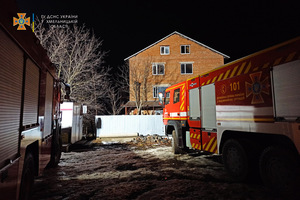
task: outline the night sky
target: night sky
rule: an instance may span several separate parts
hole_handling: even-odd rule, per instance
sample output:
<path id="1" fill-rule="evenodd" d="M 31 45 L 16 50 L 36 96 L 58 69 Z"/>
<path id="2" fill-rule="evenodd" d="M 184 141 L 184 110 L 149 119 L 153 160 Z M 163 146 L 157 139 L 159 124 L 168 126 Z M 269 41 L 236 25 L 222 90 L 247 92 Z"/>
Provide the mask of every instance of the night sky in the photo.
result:
<path id="1" fill-rule="evenodd" d="M 108 54 L 105 60 L 107 66 L 115 67 L 124 63 L 124 59 L 175 31 L 179 32 L 231 57 L 226 62 L 231 61 L 278 43 L 300 36 L 300 7 L 297 1 L 284 0 L 280 1 L 273 0 L 231 1 L 227 0 L 185 1 L 161 1 L 121 0 L 123 1 L 111 0 L 106 1 L 98 0 L 71 1 L 67 0 L 17 0 L 20 10 L 29 14 L 33 13 L 37 16 L 43 15 L 70 14 L 78 15 L 79 19 L 79 25 L 85 24 L 86 27 L 93 30 L 97 37 L 103 40 L 103 50 L 108 51 Z"/>

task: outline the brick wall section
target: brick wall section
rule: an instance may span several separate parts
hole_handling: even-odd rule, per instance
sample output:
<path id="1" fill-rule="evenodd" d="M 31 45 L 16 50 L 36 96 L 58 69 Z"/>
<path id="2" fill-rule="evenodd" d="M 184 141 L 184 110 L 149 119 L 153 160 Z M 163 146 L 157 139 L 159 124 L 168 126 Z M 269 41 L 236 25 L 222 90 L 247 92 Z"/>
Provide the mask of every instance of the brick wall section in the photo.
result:
<path id="1" fill-rule="evenodd" d="M 158 100 L 153 98 L 153 85 L 171 85 L 188 79 L 211 70 L 224 64 L 224 57 L 221 55 L 192 41 L 185 38 L 177 34 L 174 34 L 169 37 L 153 46 L 147 49 L 133 57 L 129 58 L 130 74 L 130 82 L 132 87 L 134 81 L 137 81 L 141 83 L 145 80 L 144 72 L 146 68 L 147 78 L 147 100 L 150 101 Z M 165 75 L 152 75 L 152 63 L 165 63 Z M 181 74 L 181 62 L 193 62 L 193 74 Z M 170 46 L 170 55 L 160 55 L 160 46 Z M 181 45 L 190 45 L 190 54 L 181 54 Z M 130 101 L 134 101 L 135 99 L 132 94 L 132 89 L 130 95 Z M 136 78 L 138 77 L 137 73 L 140 73 L 140 78 Z"/>

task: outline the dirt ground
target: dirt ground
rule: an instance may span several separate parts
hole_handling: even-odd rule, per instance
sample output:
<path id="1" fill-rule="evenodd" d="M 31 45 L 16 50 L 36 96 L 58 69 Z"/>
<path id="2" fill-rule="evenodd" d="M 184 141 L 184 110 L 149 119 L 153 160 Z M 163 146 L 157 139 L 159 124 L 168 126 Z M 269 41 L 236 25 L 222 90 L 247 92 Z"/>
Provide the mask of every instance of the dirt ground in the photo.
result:
<path id="1" fill-rule="evenodd" d="M 123 199 L 160 199 L 229 199 L 289 199 L 287 198 L 280 198 L 269 191 L 258 181 L 251 183 L 238 183 L 233 181 L 226 173 L 220 161 L 220 157 L 215 155 L 206 155 L 198 153 L 190 153 L 179 155 L 174 155 L 171 151 L 170 140 L 165 140 L 155 141 L 151 143 L 147 142 L 125 140 L 116 142 L 112 140 L 99 140 L 92 143 L 87 143 L 79 148 L 75 149 L 71 152 L 63 153 L 58 167 L 54 169 L 49 169 L 45 170 L 44 174 L 36 179 L 33 197 L 32 199 L 41 200 L 73 200 Z"/>

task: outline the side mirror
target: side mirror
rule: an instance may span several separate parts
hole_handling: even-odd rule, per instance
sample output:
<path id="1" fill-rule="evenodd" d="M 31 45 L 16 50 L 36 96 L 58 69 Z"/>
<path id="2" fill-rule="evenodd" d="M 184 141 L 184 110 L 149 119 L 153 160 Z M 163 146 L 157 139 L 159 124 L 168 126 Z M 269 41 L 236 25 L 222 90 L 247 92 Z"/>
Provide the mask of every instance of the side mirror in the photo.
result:
<path id="1" fill-rule="evenodd" d="M 97 130 L 98 129 L 101 129 L 102 125 L 101 120 L 101 118 L 98 118 L 96 125 Z"/>
<path id="2" fill-rule="evenodd" d="M 66 99 L 70 99 L 70 85 L 68 84 L 64 84 L 65 86 L 65 90 L 66 94 L 64 98 Z"/>
<path id="3" fill-rule="evenodd" d="M 163 94 L 161 93 L 159 93 L 158 97 L 159 95 L 159 104 L 162 105 L 163 105 Z"/>

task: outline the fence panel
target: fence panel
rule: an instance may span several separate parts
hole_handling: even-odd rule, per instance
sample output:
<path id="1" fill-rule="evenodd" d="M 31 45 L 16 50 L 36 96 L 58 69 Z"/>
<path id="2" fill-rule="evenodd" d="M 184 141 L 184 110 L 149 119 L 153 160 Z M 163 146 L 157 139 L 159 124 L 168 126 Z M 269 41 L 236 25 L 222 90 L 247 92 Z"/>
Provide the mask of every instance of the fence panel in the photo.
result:
<path id="1" fill-rule="evenodd" d="M 97 132 L 97 137 L 128 137 L 140 135 L 150 135 L 157 134 L 163 136 L 165 135 L 164 125 L 163 122 L 162 115 L 103 115 L 99 115 L 95 117 L 96 126 L 98 123 Z"/>

